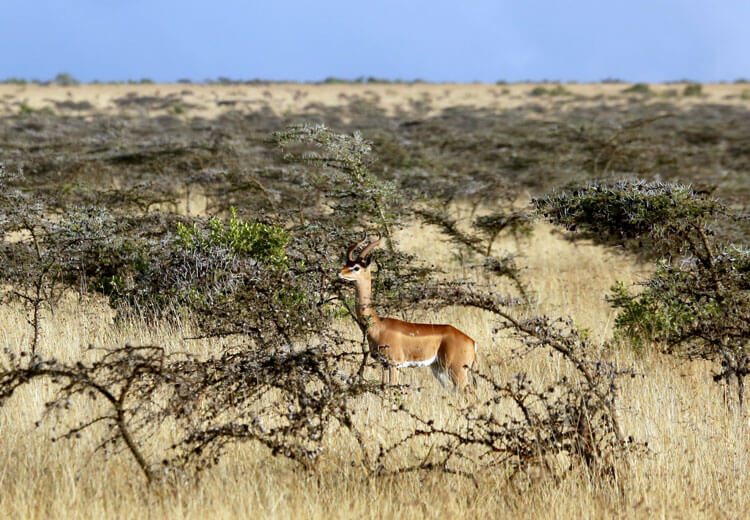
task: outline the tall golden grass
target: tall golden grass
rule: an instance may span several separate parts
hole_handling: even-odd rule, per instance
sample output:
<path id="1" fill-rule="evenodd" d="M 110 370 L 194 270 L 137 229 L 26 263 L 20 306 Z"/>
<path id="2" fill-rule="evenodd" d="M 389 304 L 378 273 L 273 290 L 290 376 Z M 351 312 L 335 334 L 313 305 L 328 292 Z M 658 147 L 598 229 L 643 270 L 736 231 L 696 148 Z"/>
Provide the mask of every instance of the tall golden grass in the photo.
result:
<path id="1" fill-rule="evenodd" d="M 478 475 L 478 487 L 466 479 L 442 474 L 413 474 L 369 480 L 357 462 L 356 445 L 344 436 L 332 436 L 316 471 L 311 473 L 252 444 L 238 446 L 198 480 L 149 489 L 137 465 L 125 454 L 93 453 L 97 437 L 88 433 L 78 441 L 48 442 L 55 435 L 53 419 L 34 426 L 51 391 L 44 383 L 27 386 L 0 408 L 0 513 L 5 518 L 390 518 L 530 517 L 545 518 L 659 517 L 664 518 L 740 518 L 748 515 L 748 425 L 724 406 L 721 390 L 710 380 L 709 366 L 683 363 L 651 352 L 636 354 L 624 346 L 604 350 L 604 341 L 611 337 L 613 314 L 602 297 L 616 279 L 632 284 L 648 270 L 619 254 L 591 245 L 569 243 L 542 224 L 532 238 L 518 244 L 510 241 L 500 246 L 513 250 L 519 246 L 525 271 L 543 313 L 571 316 L 602 348 L 602 356 L 633 367 L 641 375 L 625 382 L 619 403 L 621 426 L 638 440 L 648 442 L 650 454 L 634 457 L 622 480 L 622 489 L 590 479 L 583 468 L 574 469 L 567 479 L 557 480 L 542 473 L 511 481 L 500 471 L 485 470 Z M 114 324 L 106 306 L 93 303 L 84 306 L 72 301 L 46 317 L 40 349 L 47 355 L 68 359 L 87 344 L 157 343 L 169 349 L 185 349 L 183 337 L 190 334 L 188 326 L 149 328 L 142 323 Z M 503 374 L 523 370 L 534 376 L 556 370 L 547 357 L 509 361 L 510 339 L 495 336 L 482 312 L 451 307 L 433 316 L 406 314 L 413 319 L 432 319 L 452 323 L 478 340 L 483 365 L 502 367 Z M 456 276 L 466 274 L 438 233 L 429 228 L 409 227 L 397 236 L 401 248 L 420 254 L 425 263 L 440 265 Z M 450 422 L 447 395 L 426 369 L 411 369 L 404 377 L 423 389 L 406 397 L 412 405 Z M 28 344 L 30 331 L 21 309 L 0 308 L 0 342 L 14 350 Z M 399 429 L 399 417 L 364 400 L 356 414 L 374 437 L 389 438 Z M 218 345 L 207 340 L 190 345 L 196 352 L 210 353 Z M 83 411 L 97 404 L 82 401 L 71 404 Z"/>

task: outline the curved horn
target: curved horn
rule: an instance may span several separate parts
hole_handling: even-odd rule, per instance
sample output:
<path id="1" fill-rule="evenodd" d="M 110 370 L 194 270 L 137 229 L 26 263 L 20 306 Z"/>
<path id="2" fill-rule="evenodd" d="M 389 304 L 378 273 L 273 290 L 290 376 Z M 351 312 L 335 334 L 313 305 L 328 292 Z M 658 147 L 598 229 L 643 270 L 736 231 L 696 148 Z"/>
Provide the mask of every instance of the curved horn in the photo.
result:
<path id="1" fill-rule="evenodd" d="M 379 233 L 378 238 L 374 241 L 367 245 L 360 254 L 359 258 L 363 260 L 369 255 L 374 248 L 378 246 L 381 241 L 382 237 Z"/>
<path id="2" fill-rule="evenodd" d="M 347 257 L 349 261 L 354 262 L 355 260 L 353 256 L 354 251 L 364 243 L 367 239 L 367 235 L 365 234 L 364 238 L 350 247 L 347 253 Z"/>

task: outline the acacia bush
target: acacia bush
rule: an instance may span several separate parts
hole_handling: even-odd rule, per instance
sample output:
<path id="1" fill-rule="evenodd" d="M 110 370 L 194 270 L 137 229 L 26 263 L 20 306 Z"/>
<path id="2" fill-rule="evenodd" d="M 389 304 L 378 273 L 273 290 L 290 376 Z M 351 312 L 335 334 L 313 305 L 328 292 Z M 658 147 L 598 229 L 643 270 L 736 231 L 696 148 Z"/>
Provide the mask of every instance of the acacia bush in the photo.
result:
<path id="1" fill-rule="evenodd" d="M 286 162 L 270 133 L 299 123 L 319 123 L 346 133 L 358 132 L 373 145 L 370 172 L 416 198 L 477 202 L 490 206 L 507 192 L 538 194 L 565 183 L 637 175 L 641 178 L 687 182 L 741 205 L 750 193 L 746 172 L 750 163 L 750 119 L 747 108 L 736 104 L 698 103 L 685 107 L 639 95 L 623 105 L 607 98 L 566 101 L 565 105 L 528 103 L 502 112 L 468 106 L 452 107 L 426 115 L 407 106 L 390 116 L 373 100 L 366 111 L 361 110 L 364 97 L 343 99 L 338 107 L 311 104 L 298 113 L 279 115 L 263 104 L 245 113 L 218 104 L 223 112 L 213 119 L 152 112 L 170 110 L 177 103 L 188 109 L 193 108 L 176 93 L 150 96 L 126 95 L 116 100 L 121 116 L 90 112 L 84 119 L 75 110 L 61 107 L 54 116 L 36 112 L 0 117 L 0 156 L 10 169 L 27 173 L 21 187 L 44 196 L 58 211 L 71 206 L 102 205 L 127 212 L 187 207 L 194 211 L 195 195 L 207 196 L 210 214 L 229 214 L 229 207 L 236 207 L 241 218 L 255 217 L 244 212 L 263 211 L 288 218 L 321 216 L 314 203 L 320 192 L 309 188 L 311 168 Z"/>
<path id="2" fill-rule="evenodd" d="M 614 245 L 625 244 L 631 249 L 643 247 L 650 256 L 658 259 L 654 274 L 643 283 L 643 290 L 635 292 L 620 283 L 614 287 L 608 301 L 621 312 L 616 317 L 616 329 L 620 337 L 626 338 L 637 347 L 655 344 L 668 353 L 686 357 L 713 360 L 721 365 L 714 375 L 716 381 L 736 379 L 740 409 L 744 399 L 744 379 L 750 368 L 750 343 L 750 252 L 746 241 L 732 244 L 714 233 L 714 229 L 733 228 L 731 223 L 748 218 L 688 186 L 664 183 L 620 182 L 614 184 L 595 184 L 567 188 L 535 200 L 536 207 L 551 221 L 575 232 L 578 237 L 588 237 Z M 722 221 L 730 221 L 728 225 L 722 226 Z"/>
<path id="3" fill-rule="evenodd" d="M 50 382 L 56 394 L 46 407 L 55 411 L 64 425 L 70 402 L 81 397 L 102 398 L 106 404 L 80 423 L 69 427 L 62 437 L 74 440 L 86 429 L 104 427 L 99 449 L 127 448 L 150 483 L 161 476 L 211 466 L 227 443 L 254 440 L 307 466 L 313 464 L 334 419 L 346 428 L 352 428 L 349 400 L 377 387 L 343 373 L 351 341 L 332 331 L 333 310 L 324 300 L 327 285 L 320 275 L 316 256 L 334 257 L 309 236 L 293 241 L 283 228 L 268 224 L 242 222 L 233 214 L 225 223 L 218 219 L 190 219 L 164 214 L 118 217 L 101 208 L 75 208 L 58 216 L 39 201 L 5 185 L 1 193 L 6 202 L 2 216 L 3 259 L 9 264 L 3 276 L 11 291 L 34 303 L 34 340 L 28 351 L 6 351 L 7 358 L 0 371 L 0 400 L 10 398 L 19 387 L 42 378 Z M 67 288 L 105 293 L 114 307 L 140 311 L 141 315 L 159 317 L 161 310 L 188 309 L 206 336 L 242 335 L 243 341 L 228 345 L 214 357 L 200 360 L 187 354 L 168 354 L 159 346 L 115 346 L 87 350 L 71 363 L 53 359 L 36 350 L 42 323 L 36 308 L 51 303 L 48 293 L 60 293 Z M 168 418 L 177 425 L 170 445 L 160 444 L 154 434 Z M 9 240 L 11 234 L 24 230 L 20 240 Z M 24 287 L 26 277 L 38 284 Z M 41 286 L 41 295 L 32 291 Z"/>
<path id="4" fill-rule="evenodd" d="M 99 447 L 118 446 L 128 450 L 150 482 L 168 475 L 187 475 L 215 464 L 237 442 L 256 442 L 312 471 L 330 437 L 347 432 L 361 449 L 363 465 L 371 476 L 435 470 L 471 476 L 479 469 L 515 473 L 539 466 L 560 477 L 568 472 L 553 462 L 561 454 L 593 471 L 595 477 L 618 477 L 620 465 L 630 446 L 616 415 L 617 378 L 629 373 L 598 359 L 594 349 L 569 322 L 534 316 L 518 300 L 468 282 L 448 283 L 393 244 L 377 253 L 376 305 L 388 312 L 408 305 L 415 310 L 460 305 L 483 309 L 499 330 L 510 330 L 519 341 L 519 356 L 541 349 L 562 358 L 572 375 L 552 381 L 535 381 L 520 373 L 509 383 L 490 370 L 476 373 L 482 395 L 478 407 L 453 406 L 462 420 L 447 426 L 404 404 L 404 396 L 417 389 L 402 387 L 395 393 L 358 375 L 368 359 L 360 350 L 361 338 L 344 335 L 337 324 L 346 308 L 352 313 L 351 293 L 335 278 L 344 250 L 365 230 L 391 235 L 416 205 L 409 191 L 398 191 L 395 184 L 377 176 L 366 139 L 316 126 L 294 128 L 275 135 L 292 160 L 287 167 L 306 192 L 302 212 L 289 210 L 247 218 L 232 212 L 228 218 L 198 218 L 157 211 L 151 208 L 83 206 L 61 209 L 58 198 L 30 197 L 12 185 L 23 180 L 4 176 L 1 230 L 3 260 L 9 265 L 2 281 L 40 306 L 52 302 L 50 294 L 72 289 L 105 294 L 114 307 L 155 319 L 186 310 L 203 337 L 236 337 L 217 346 L 216 352 L 202 359 L 183 353 L 168 354 L 159 346 L 108 345 L 103 349 L 90 349 L 70 363 L 52 359 L 39 352 L 37 339 L 29 350 L 8 353 L 0 372 L 0 398 L 7 401 L 21 386 L 44 378 L 55 392 L 50 405 L 64 422 L 70 401 L 92 394 L 106 403 L 63 435 L 73 440 L 85 429 L 105 427 Z M 444 213 L 435 221 L 450 235 L 486 254 L 498 233 L 530 225 L 527 216 L 497 213 L 478 222 L 473 235 L 459 235 Z M 391 442 L 370 436 L 371 427 L 354 414 L 365 396 L 378 400 L 385 409 L 392 409 L 399 438 Z M 397 455 L 427 438 L 435 449 L 420 462 Z M 162 423 L 175 425 L 168 441 L 154 434 Z M 511 270 L 513 266 L 487 260 L 488 271 Z M 31 319 L 36 338 L 44 320 Z M 42 280 L 36 285 L 24 286 L 25 280 Z"/>
<path id="5" fill-rule="evenodd" d="M 418 411 L 401 408 L 414 422 L 414 428 L 399 441 L 380 450 L 380 459 L 386 460 L 395 453 L 401 454 L 411 440 L 427 438 L 434 443 L 434 459 L 396 469 L 396 473 L 439 468 L 445 471 L 472 477 L 484 471 L 507 471 L 508 478 L 539 468 L 561 479 L 578 463 L 587 468 L 599 483 L 620 479 L 629 453 L 643 452 L 646 447 L 625 434 L 620 427 L 617 406 L 619 382 L 624 377 L 637 377 L 631 370 L 619 368 L 613 363 L 597 359 L 594 347 L 570 320 L 533 315 L 521 318 L 518 312 L 518 301 L 463 283 L 450 282 L 431 286 L 417 298 L 412 298 L 412 304 L 443 306 L 448 302 L 487 311 L 496 333 L 507 329 L 520 342 L 513 355 L 522 359 L 540 351 L 561 362 L 571 372 L 551 381 L 535 381 L 522 371 L 505 381 L 492 374 L 492 367 L 474 372 L 480 395 L 486 396 L 477 406 L 457 410 L 466 422 L 458 426 L 447 428 L 421 416 Z"/>
<path id="6" fill-rule="evenodd" d="M 311 182 L 324 197 L 337 219 L 349 227 L 362 227 L 366 229 L 374 225 L 384 233 L 390 242 L 391 228 L 398 224 L 405 211 L 403 204 L 404 200 L 393 182 L 375 176 L 370 170 L 371 156 L 371 145 L 357 132 L 350 136 L 333 132 L 324 125 L 303 125 L 275 133 L 274 137 L 284 152 L 287 160 L 304 162 L 314 166 L 309 177 Z"/>

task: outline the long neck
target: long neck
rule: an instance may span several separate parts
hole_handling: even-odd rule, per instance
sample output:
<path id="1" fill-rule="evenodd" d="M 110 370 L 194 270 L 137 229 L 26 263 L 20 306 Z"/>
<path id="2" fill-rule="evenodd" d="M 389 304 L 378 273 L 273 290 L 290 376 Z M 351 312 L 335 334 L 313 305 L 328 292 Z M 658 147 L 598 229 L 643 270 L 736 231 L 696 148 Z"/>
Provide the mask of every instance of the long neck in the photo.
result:
<path id="1" fill-rule="evenodd" d="M 365 323 L 374 324 L 379 322 L 379 318 L 372 307 L 372 294 L 371 279 L 359 279 L 356 284 L 357 298 L 357 304 L 356 311 L 360 322 Z"/>

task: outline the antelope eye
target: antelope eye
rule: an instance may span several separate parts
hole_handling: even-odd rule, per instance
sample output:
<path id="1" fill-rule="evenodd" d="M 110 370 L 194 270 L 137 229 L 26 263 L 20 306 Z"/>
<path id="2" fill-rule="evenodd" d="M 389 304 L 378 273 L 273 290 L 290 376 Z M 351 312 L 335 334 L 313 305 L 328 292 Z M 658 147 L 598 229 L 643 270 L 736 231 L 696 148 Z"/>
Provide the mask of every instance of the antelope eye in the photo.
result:
<path id="1" fill-rule="evenodd" d="M 350 270 L 357 272 L 360 270 L 360 266 L 356 265 Z"/>

